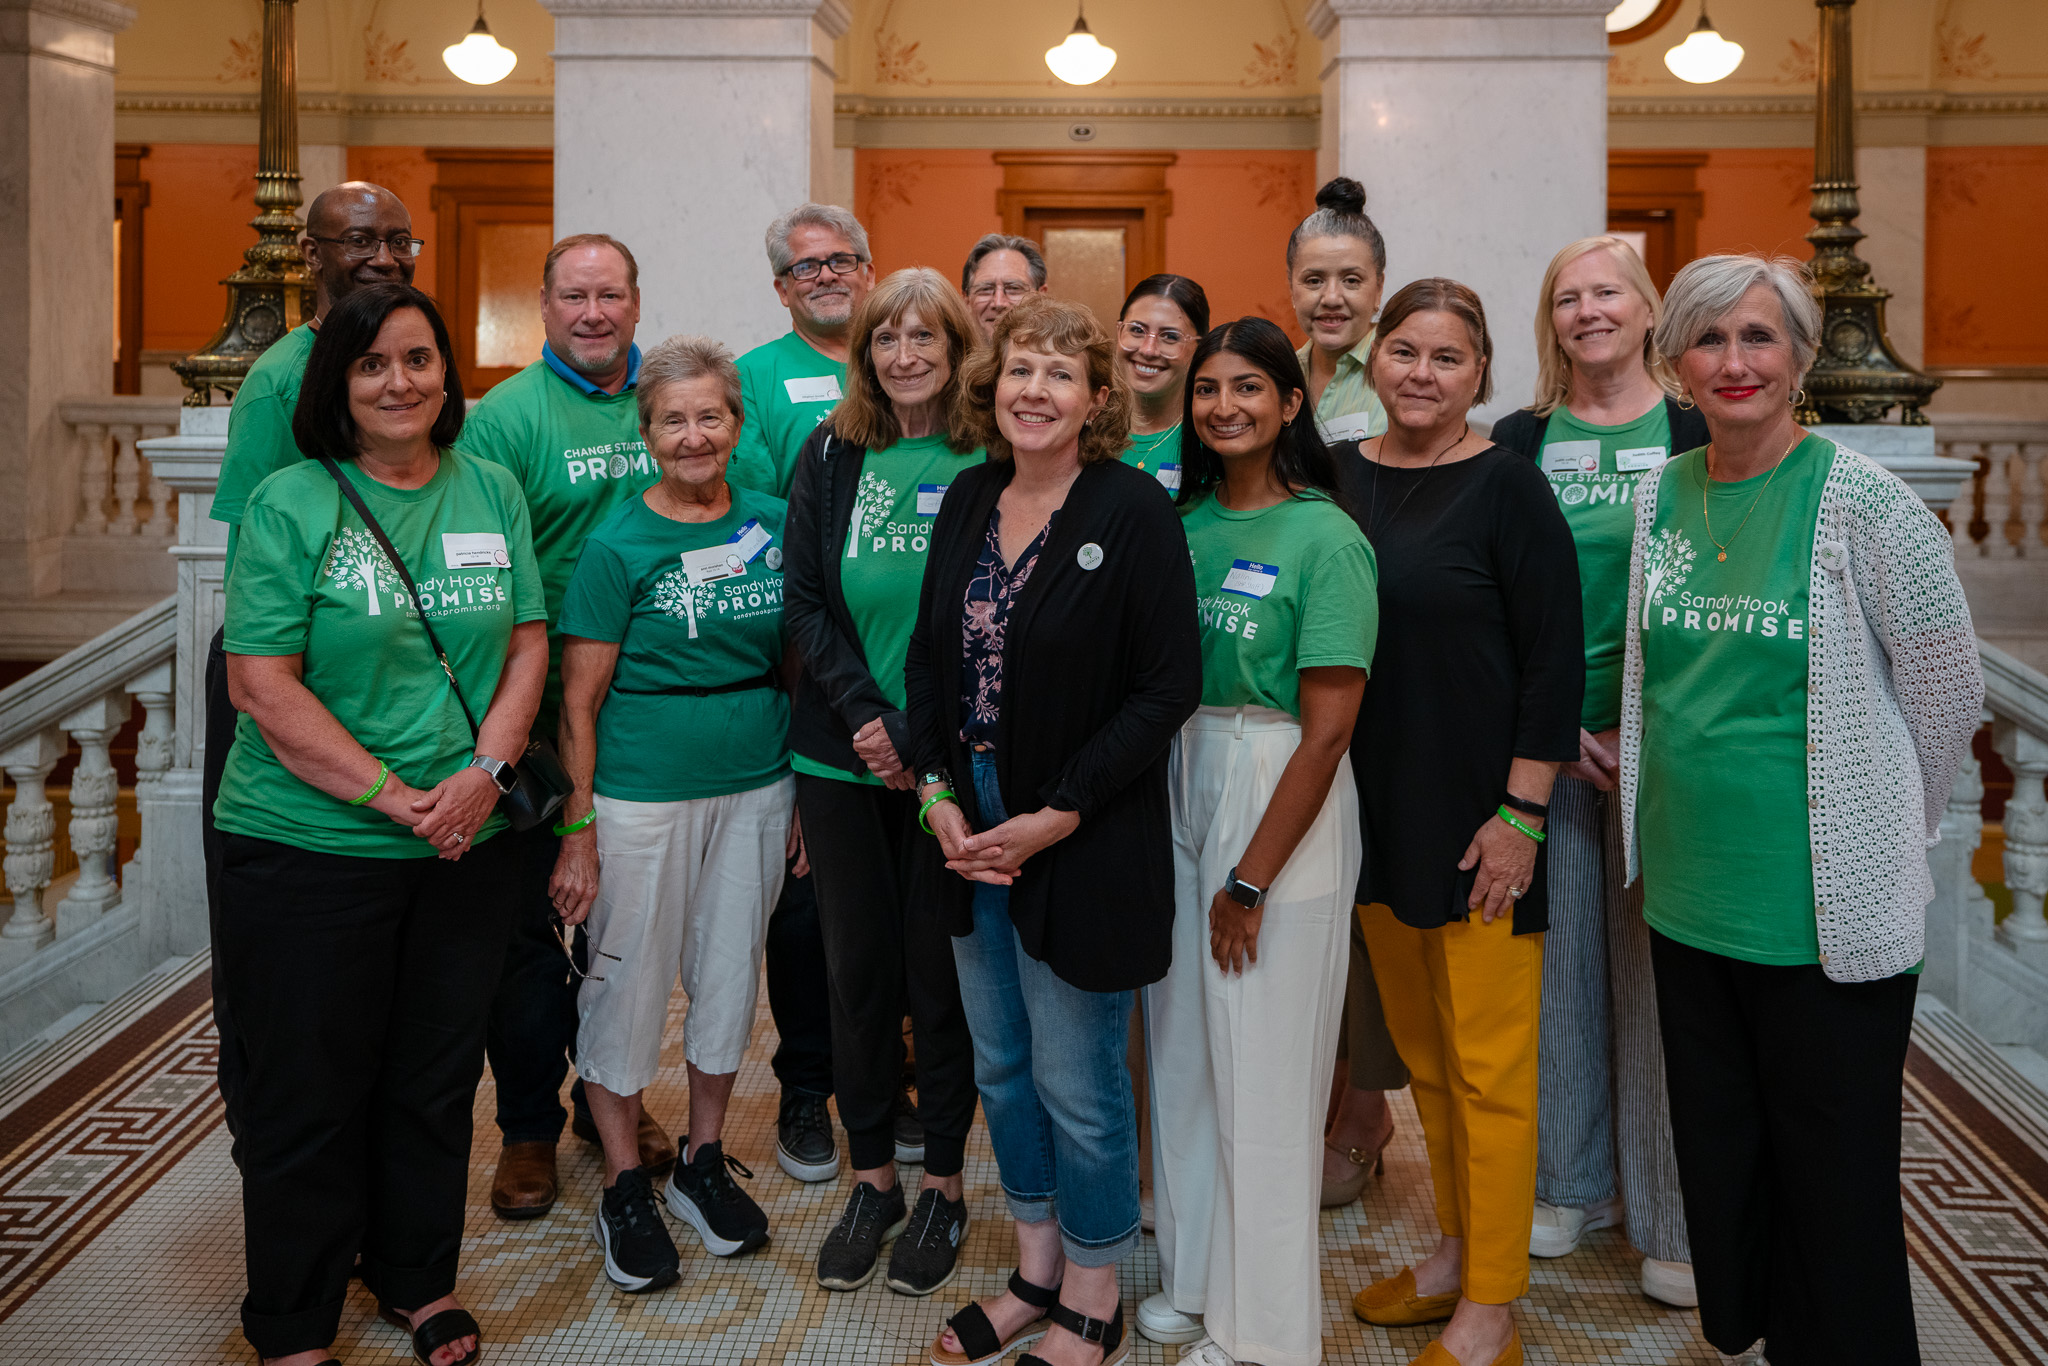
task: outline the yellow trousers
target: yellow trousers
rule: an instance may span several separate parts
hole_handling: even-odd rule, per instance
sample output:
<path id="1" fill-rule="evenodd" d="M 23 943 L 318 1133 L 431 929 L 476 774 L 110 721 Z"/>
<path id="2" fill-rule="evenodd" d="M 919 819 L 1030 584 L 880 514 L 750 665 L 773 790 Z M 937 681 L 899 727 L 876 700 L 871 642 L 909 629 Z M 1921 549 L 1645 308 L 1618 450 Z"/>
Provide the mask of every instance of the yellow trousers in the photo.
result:
<path id="1" fill-rule="evenodd" d="M 1440 1232 L 1463 1239 L 1462 1291 L 1466 1298 L 1485 1304 L 1504 1304 L 1526 1294 L 1537 1163 L 1538 1045 L 1543 935 L 1513 936 L 1510 914 L 1485 924 L 1479 915 L 1432 930 L 1403 925 L 1385 904 L 1358 906 L 1389 1031 L 1407 1068 L 1428 1151 Z"/>

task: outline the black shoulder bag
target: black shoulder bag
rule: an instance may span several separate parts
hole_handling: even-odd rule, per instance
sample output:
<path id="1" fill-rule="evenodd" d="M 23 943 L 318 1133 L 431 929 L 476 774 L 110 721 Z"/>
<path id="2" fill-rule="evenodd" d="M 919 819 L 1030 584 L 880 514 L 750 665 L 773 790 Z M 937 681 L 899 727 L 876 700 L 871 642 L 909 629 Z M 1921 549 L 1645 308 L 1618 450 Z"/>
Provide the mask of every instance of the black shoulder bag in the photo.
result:
<path id="1" fill-rule="evenodd" d="M 550 820 L 572 792 L 572 784 L 550 740 L 530 734 L 524 753 L 514 763 L 514 786 L 502 793 L 498 806 L 515 831 L 525 831 Z M 360 493 L 330 456 L 318 457 L 399 575 L 417 612 L 428 639 L 461 708 L 475 741 L 480 733 L 477 721 L 468 705 L 429 618 L 426 605 L 405 564 Z"/>

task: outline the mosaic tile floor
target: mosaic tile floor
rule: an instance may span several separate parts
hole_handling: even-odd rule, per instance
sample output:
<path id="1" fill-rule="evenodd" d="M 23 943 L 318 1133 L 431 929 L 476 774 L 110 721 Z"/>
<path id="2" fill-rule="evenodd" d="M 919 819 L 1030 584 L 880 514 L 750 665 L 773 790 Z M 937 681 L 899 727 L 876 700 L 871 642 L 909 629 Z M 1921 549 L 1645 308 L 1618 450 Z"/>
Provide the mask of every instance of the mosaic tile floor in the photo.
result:
<path id="1" fill-rule="evenodd" d="M 100 1028 L 95 1052 L 45 1058 L 0 1080 L 0 1361 L 15 1366 L 67 1363 L 253 1363 L 234 1316 L 242 1287 L 238 1193 L 210 1077 L 211 1035 L 202 978 L 189 971 L 137 1005 L 126 1032 Z M 774 1085 L 766 1061 L 774 1045 L 765 1008 L 737 1087 L 726 1147 L 757 1173 L 750 1186 L 773 1220 L 774 1243 L 747 1259 L 715 1261 L 682 1232 L 686 1269 L 678 1287 L 630 1298 L 609 1287 L 588 1230 L 600 1172 L 595 1151 L 571 1138 L 562 1147 L 563 1198 L 548 1219 L 515 1225 L 496 1220 L 486 1202 L 496 1145 L 488 1077 L 479 1099 L 461 1294 L 483 1323 L 491 1363 L 920 1363 L 943 1318 L 968 1296 L 995 1293 L 1013 1262 L 985 1133 L 977 1128 L 967 1167 L 972 1223 L 960 1276 L 932 1300 L 908 1300 L 875 1283 L 853 1295 L 823 1292 L 811 1278 L 812 1255 L 843 1201 L 845 1181 L 805 1187 L 786 1178 L 773 1162 Z M 1914 1287 L 1924 1358 L 1931 1363 L 2043 1361 L 2048 1349 L 2048 1156 L 2027 1145 L 1926 1054 L 1917 1052 L 1906 1090 L 1908 1215 L 1915 1246 Z M 1517 1308 L 1531 1362 L 1718 1363 L 1724 1359 L 1699 1339 L 1691 1312 L 1662 1309 L 1637 1293 L 1635 1259 L 1615 1231 L 1604 1230 L 1569 1258 L 1536 1264 L 1533 1291 Z M 1323 1215 L 1325 1358 L 1332 1363 L 1407 1363 L 1431 1336 L 1431 1329 L 1381 1330 L 1356 1322 L 1347 1306 L 1356 1287 L 1400 1268 L 1433 1239 L 1420 1134 L 1404 1093 L 1386 1176 L 1359 1204 Z M 351 1364 L 408 1360 L 408 1345 L 355 1286 L 334 1351 Z M 685 1105 L 678 1011 L 651 1106 L 677 1128 Z M 1123 1270 L 1127 1305 L 1158 1287 L 1150 1242 Z M 1149 1366 L 1178 1356 L 1141 1340 L 1132 1360 Z"/>

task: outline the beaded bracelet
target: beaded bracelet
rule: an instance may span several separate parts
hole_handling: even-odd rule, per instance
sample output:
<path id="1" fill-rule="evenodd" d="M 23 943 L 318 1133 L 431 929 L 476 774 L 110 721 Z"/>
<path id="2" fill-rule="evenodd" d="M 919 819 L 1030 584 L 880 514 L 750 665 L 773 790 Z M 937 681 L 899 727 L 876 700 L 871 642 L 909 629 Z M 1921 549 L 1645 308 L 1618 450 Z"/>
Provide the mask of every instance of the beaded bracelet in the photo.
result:
<path id="1" fill-rule="evenodd" d="M 928 823 L 927 814 L 932 807 L 942 800 L 953 799 L 957 800 L 955 793 L 949 789 L 941 789 L 924 802 L 919 812 L 918 817 L 919 824 L 927 834 L 936 834 Z"/>
<path id="2" fill-rule="evenodd" d="M 379 765 L 380 771 L 374 784 L 362 795 L 348 802 L 353 806 L 363 806 L 378 796 L 385 786 L 390 776 L 390 771 L 387 764 L 380 760 Z"/>
<path id="3" fill-rule="evenodd" d="M 1545 833 L 1534 828 L 1526 823 L 1503 803 L 1497 810 L 1497 814 L 1504 822 L 1540 844 L 1546 840 Z"/>
<path id="4" fill-rule="evenodd" d="M 552 827 L 554 835 L 563 836 L 575 833 L 591 826 L 595 820 L 595 812 L 594 808 L 579 820 L 571 824 L 557 824 Z"/>

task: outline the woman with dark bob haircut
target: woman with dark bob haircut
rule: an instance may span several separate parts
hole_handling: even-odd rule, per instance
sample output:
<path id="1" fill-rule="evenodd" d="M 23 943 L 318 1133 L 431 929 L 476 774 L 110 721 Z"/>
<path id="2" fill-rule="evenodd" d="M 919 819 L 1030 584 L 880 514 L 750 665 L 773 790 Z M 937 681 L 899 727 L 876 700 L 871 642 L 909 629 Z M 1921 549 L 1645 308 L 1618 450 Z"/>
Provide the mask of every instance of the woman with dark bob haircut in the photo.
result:
<path id="1" fill-rule="evenodd" d="M 248 1285 L 241 1313 L 246 1337 L 268 1366 L 316 1366 L 328 1360 L 355 1259 L 385 1318 L 411 1333 L 416 1357 L 430 1366 L 458 1366 L 481 1355 L 479 1325 L 454 1299 L 474 1098 L 483 1062 L 485 1029 L 518 889 L 496 806 L 524 749 L 546 674 L 545 610 L 521 488 L 502 467 L 455 452 L 464 402 L 445 327 L 430 298 L 405 284 L 377 284 L 351 294 L 326 315 L 310 356 L 292 426 L 304 459 L 268 477 L 250 495 L 226 592 L 227 679 L 240 718 L 213 814 L 224 837 L 217 964 L 247 1051 L 239 1133 Z"/>

